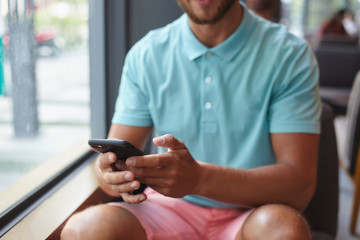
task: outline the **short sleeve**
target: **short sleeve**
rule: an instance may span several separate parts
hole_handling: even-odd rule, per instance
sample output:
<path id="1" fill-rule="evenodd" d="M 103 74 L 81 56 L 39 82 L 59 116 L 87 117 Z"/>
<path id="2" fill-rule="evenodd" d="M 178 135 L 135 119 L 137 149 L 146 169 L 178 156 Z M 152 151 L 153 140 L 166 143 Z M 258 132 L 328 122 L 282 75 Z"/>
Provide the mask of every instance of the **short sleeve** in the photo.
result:
<path id="1" fill-rule="evenodd" d="M 306 44 L 302 44 L 301 46 L 296 46 L 284 60 L 282 66 L 280 66 L 278 83 L 273 94 L 269 112 L 269 124 L 270 132 L 274 133 L 289 132 L 314 133 L 320 133 L 320 125 L 321 103 L 318 91 L 318 84 L 319 72 L 317 63 L 310 47 Z"/>
<path id="2" fill-rule="evenodd" d="M 130 51 L 128 55 L 125 60 L 119 90 L 119 94 L 116 101 L 115 107 L 115 111 L 112 119 L 112 123 L 119 124 L 134 126 L 149 126 L 153 125 L 149 108 L 148 103 L 149 102 L 144 88 L 141 87 L 141 76 L 139 76 L 139 69 L 136 64 L 134 53 Z"/>

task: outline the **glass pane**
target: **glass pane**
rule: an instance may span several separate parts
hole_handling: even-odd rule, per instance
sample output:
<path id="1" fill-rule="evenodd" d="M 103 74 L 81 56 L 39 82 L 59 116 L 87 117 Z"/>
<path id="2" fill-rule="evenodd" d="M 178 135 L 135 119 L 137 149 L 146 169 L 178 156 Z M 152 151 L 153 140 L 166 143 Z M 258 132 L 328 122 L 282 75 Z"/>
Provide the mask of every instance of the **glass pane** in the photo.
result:
<path id="1" fill-rule="evenodd" d="M 88 30 L 88 0 L 1 0 L 0 34 L 1 40 L 0 56 L 1 60 L 0 69 L 0 192 L 6 188 L 43 162 L 68 150 L 74 145 L 87 140 L 90 136 L 89 79 Z"/>

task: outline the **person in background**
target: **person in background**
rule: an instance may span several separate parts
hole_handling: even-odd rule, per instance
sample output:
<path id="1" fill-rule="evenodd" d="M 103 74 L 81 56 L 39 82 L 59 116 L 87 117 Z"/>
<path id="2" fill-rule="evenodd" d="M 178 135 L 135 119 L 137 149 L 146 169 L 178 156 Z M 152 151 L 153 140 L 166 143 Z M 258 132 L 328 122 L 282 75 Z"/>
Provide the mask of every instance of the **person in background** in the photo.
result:
<path id="1" fill-rule="evenodd" d="M 277 22 L 279 22 L 280 16 L 280 4 L 281 4 L 280 0 L 246 0 L 246 5 L 257 14 L 262 17 L 270 21 Z"/>
<path id="2" fill-rule="evenodd" d="M 127 56 L 123 68 L 121 84 L 111 128 L 107 137 L 126 140 L 141 148 L 154 128 L 157 134 L 152 142 L 160 148 L 157 154 L 120 159 L 113 153 L 101 154 L 96 161 L 95 168 L 101 189 L 111 196 L 120 197 L 125 201 L 94 206 L 74 215 L 66 224 L 61 235 L 63 239 L 143 239 L 202 240 L 207 239 L 274 240 L 311 240 L 310 228 L 300 212 L 308 205 L 315 191 L 317 170 L 317 159 L 321 106 L 318 91 L 318 67 L 308 42 L 287 32 L 284 26 L 272 23 L 256 15 L 237 0 L 177 0 L 185 14 L 165 27 L 152 31 L 132 47 Z M 140 187 L 140 182 L 149 186 L 143 193 L 131 194 Z"/>
<path id="3" fill-rule="evenodd" d="M 349 35 L 346 30 L 343 23 L 346 11 L 344 10 L 346 9 L 342 9 L 338 11 L 337 11 L 332 18 L 324 23 L 320 30 L 320 38 L 329 37 L 349 37 Z"/>

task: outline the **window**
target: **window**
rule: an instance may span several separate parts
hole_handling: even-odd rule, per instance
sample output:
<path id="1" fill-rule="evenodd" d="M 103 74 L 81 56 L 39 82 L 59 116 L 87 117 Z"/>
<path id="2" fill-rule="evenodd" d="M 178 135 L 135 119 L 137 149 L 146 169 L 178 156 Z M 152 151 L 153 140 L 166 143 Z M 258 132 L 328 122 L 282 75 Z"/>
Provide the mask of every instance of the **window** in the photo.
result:
<path id="1" fill-rule="evenodd" d="M 88 21 L 89 17 L 88 0 L 2 0 L 0 5 L 1 11 L 0 35 L 2 39 L 0 77 L 0 192 L 9 187 L 35 168 L 64 152 L 71 150 L 80 142 L 86 142 L 90 135 L 90 106 L 88 32 Z M 63 161 L 58 157 L 55 161 Z"/>
<path id="2" fill-rule="evenodd" d="M 27 217 L 38 212 L 33 210 L 39 207 L 49 199 L 61 192 L 60 188 L 77 179 L 78 175 L 93 158 L 86 143 L 91 131 L 91 137 L 105 138 L 110 125 L 120 81 L 121 67 L 129 47 L 149 30 L 166 24 L 180 15 L 181 11 L 175 2 L 166 0 L 108 1 L 86 0 L 11 0 L 1 0 L 1 12 L 7 29 L 9 25 L 8 13 L 16 10 L 16 17 L 22 20 L 33 16 L 34 30 L 57 26 L 59 18 L 63 21 L 60 30 L 54 31 L 59 35 L 58 48 L 55 52 L 47 46 L 38 51 L 38 56 L 27 62 L 36 63 L 35 74 L 36 84 L 29 84 L 35 87 L 36 110 L 38 118 L 38 129 L 36 124 L 25 127 L 25 135 L 16 135 L 12 119 L 13 85 L 11 63 L 6 53 L 4 64 L 5 70 L 5 90 L 0 97 L 0 171 L 7 173 L 14 172 L 15 178 L 9 173 L 7 179 L 0 179 L 5 189 L 0 191 L 0 237 L 18 226 L 22 232 L 21 225 Z M 66 156 L 55 157 L 62 152 L 79 153 L 78 159 L 74 160 Z M 25 48 L 16 51 L 15 57 L 23 63 Z M 60 85 L 61 94 L 49 93 L 41 82 L 53 90 Z M 53 99 L 47 104 L 53 104 L 45 109 L 44 96 Z M 13 161 L 5 161 L 5 156 L 21 156 Z M 61 161 L 62 168 L 47 170 Z M 24 27 L 26 31 L 16 31 L 24 38 L 28 29 Z M 58 125 L 68 118 L 73 119 L 63 126 Z M 82 148 L 74 147 L 75 142 L 81 142 Z M 43 64 L 44 73 L 40 72 L 39 61 Z M 38 80 L 42 73 L 46 77 L 43 82 Z M 37 221 L 33 227 L 44 228 Z M 41 160 L 34 163 L 29 161 L 37 155 L 36 160 Z M 32 183 L 33 189 L 28 190 L 27 183 Z M 60 35 L 62 29 L 66 31 L 66 36 Z M 11 195 L 19 192 L 21 194 L 15 198 Z M 67 45 L 67 36 L 73 44 Z M 62 205 L 72 204 L 72 201 L 66 201 Z M 34 187 L 34 175 L 38 184 Z M 15 150 L 9 152 L 12 146 L 16 146 Z M 46 125 L 45 116 L 50 119 Z M 8 163 L 6 171 L 3 163 Z M 67 56 L 66 61 L 59 61 Z M 42 136 L 46 139 L 37 141 Z M 57 77 L 62 80 L 54 81 Z M 70 100 L 77 100 L 76 104 Z M 29 104 L 26 100 L 22 104 Z M 11 43 L 12 31 L 9 42 Z M 11 182 L 17 182 L 11 186 Z"/>

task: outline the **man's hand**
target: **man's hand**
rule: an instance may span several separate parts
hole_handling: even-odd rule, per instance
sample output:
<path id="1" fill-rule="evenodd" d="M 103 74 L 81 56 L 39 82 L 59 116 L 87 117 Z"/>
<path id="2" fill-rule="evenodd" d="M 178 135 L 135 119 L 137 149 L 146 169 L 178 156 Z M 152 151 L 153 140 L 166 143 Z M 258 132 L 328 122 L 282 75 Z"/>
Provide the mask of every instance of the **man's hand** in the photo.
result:
<path id="1" fill-rule="evenodd" d="M 140 203 L 146 199 L 146 195 L 142 193 L 137 195 L 133 195 L 130 193 L 140 187 L 140 181 L 136 180 L 133 172 L 129 171 L 114 171 L 113 164 L 117 161 L 117 157 L 114 153 L 108 152 L 110 153 L 101 154 L 98 159 L 98 175 L 101 176 L 101 180 L 102 188 L 106 190 L 109 195 L 118 197 L 121 196 L 125 202 L 130 203 Z M 120 163 L 121 161 L 116 162 Z"/>
<path id="2" fill-rule="evenodd" d="M 128 169 L 135 174 L 135 178 L 151 187 L 158 192 L 171 197 L 182 197 L 189 194 L 195 194 L 199 185 L 200 164 L 194 160 L 184 143 L 171 135 L 164 135 L 153 139 L 154 144 L 160 147 L 164 147 L 170 149 L 167 153 L 133 157 L 126 159 L 126 164 L 129 168 Z"/>

